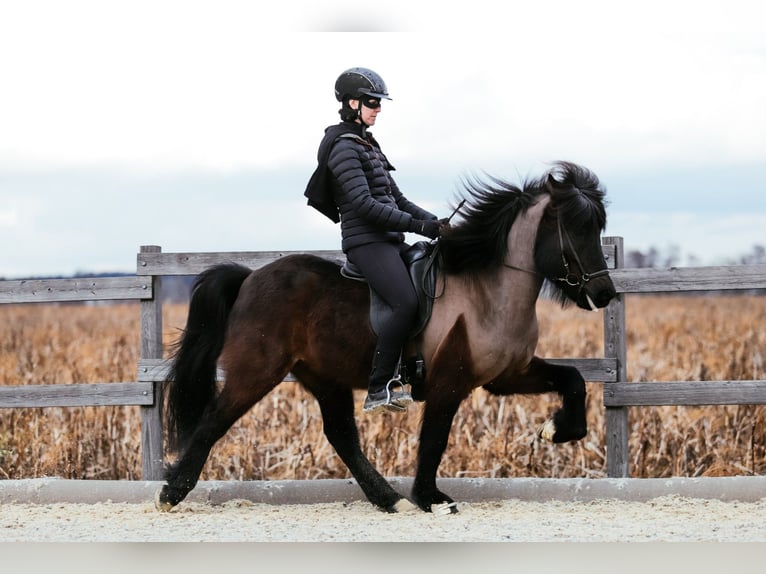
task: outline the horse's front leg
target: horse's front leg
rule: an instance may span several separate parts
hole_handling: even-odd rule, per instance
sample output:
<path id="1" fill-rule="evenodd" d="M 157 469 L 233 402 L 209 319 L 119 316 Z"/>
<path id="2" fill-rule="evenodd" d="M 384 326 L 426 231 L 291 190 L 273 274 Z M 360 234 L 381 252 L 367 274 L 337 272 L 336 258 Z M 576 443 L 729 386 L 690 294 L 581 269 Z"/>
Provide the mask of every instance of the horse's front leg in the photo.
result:
<path id="1" fill-rule="evenodd" d="M 436 474 L 447 445 L 454 417 L 461 403 L 472 391 L 471 360 L 465 321 L 461 318 L 456 323 L 442 343 L 428 372 L 425 387 L 425 405 L 421 425 L 417 469 L 412 492 L 412 501 L 425 511 L 443 514 L 456 513 L 457 507 L 453 499 L 437 489 L 436 482 Z"/>
<path id="2" fill-rule="evenodd" d="M 439 490 L 436 485 L 436 474 L 444 452 L 447 446 L 453 420 L 462 399 L 442 400 L 441 398 L 426 402 L 422 420 L 419 444 L 417 470 L 412 491 L 412 499 L 423 511 L 444 514 L 457 513 L 457 506 L 453 499 Z"/>
<path id="3" fill-rule="evenodd" d="M 578 440 L 584 437 L 587 432 L 586 412 L 585 408 L 586 388 L 584 380 L 579 371 L 574 367 L 551 364 L 535 356 L 525 373 L 501 377 L 483 387 L 488 391 L 498 395 L 523 394 L 537 394 L 556 392 L 562 397 L 562 407 L 554 413 L 553 417 L 542 424 L 537 431 L 537 437 L 556 443 L 560 443 Z"/>

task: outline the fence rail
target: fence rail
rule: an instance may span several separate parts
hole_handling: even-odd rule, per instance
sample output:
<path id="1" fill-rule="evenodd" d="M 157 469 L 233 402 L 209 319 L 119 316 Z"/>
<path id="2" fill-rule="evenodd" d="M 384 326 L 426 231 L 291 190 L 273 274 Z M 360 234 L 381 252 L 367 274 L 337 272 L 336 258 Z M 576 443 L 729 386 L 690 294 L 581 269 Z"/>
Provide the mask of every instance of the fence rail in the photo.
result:
<path id="1" fill-rule="evenodd" d="M 577 368 L 586 380 L 593 382 L 616 382 L 616 363 L 615 359 L 601 358 L 590 359 L 586 358 L 575 358 L 571 359 L 561 358 L 546 359 L 555 364 L 572 366 Z M 160 382 L 165 381 L 169 370 L 169 362 L 165 359 L 139 359 L 138 366 L 137 382 Z M 225 373 L 219 368 L 217 374 L 217 380 L 222 381 Z M 291 372 L 284 381 L 296 381 Z"/>
<path id="2" fill-rule="evenodd" d="M 213 265 L 223 263 L 236 263 L 255 269 L 292 254 L 307 253 L 330 259 L 343 260 L 345 257 L 341 251 L 331 250 L 324 251 L 281 251 L 259 252 L 180 253 L 144 252 L 139 253 L 137 259 L 137 276 L 154 275 L 172 276 L 177 275 L 196 275 Z"/>
<path id="3" fill-rule="evenodd" d="M 0 407 L 6 408 L 21 407 L 65 407 L 88 406 L 119 406 L 132 405 L 153 406 L 153 385 L 145 382 L 120 382 L 118 383 L 91 383 L 40 385 L 0 386 Z"/>
<path id="4" fill-rule="evenodd" d="M 766 380 L 728 380 L 726 381 L 687 381 L 665 382 L 622 382 L 605 385 L 603 402 L 606 407 L 648 406 L 688 406 L 766 404 Z"/>
<path id="5" fill-rule="evenodd" d="M 111 300 L 144 300 L 153 298 L 152 281 L 144 277 L 132 276 L 116 277 L 61 279 L 13 280 L 0 281 L 0 303 L 26 303 L 92 301 Z"/>
<path id="6" fill-rule="evenodd" d="M 766 288 L 766 265 L 749 265 L 745 266 L 729 266 L 677 268 L 626 268 L 616 269 L 610 273 L 618 293 L 650 293 L 737 290 L 753 290 Z"/>
<path id="7" fill-rule="evenodd" d="M 163 467 L 163 434 L 161 422 L 159 394 L 169 365 L 163 358 L 161 284 L 163 276 L 196 275 L 216 263 L 233 262 L 255 269 L 293 253 L 310 253 L 331 259 L 343 259 L 341 251 L 294 251 L 195 253 L 163 253 L 159 246 L 142 246 L 138 254 L 136 276 L 22 281 L 0 281 L 0 303 L 32 303 L 111 300 L 136 300 L 141 302 L 141 350 L 134 382 L 52 385 L 0 386 L 0 408 L 137 405 L 141 407 L 142 479 L 160 480 Z M 766 265 L 652 269 L 625 268 L 622 237 L 605 237 L 603 248 L 618 295 L 604 310 L 604 353 L 602 357 L 547 359 L 554 363 L 575 366 L 587 381 L 603 383 L 608 477 L 629 477 L 629 408 L 634 406 L 683 405 L 766 404 L 766 381 L 715 381 L 627 382 L 625 294 L 766 289 Z M 286 380 L 295 380 L 290 374 Z"/>

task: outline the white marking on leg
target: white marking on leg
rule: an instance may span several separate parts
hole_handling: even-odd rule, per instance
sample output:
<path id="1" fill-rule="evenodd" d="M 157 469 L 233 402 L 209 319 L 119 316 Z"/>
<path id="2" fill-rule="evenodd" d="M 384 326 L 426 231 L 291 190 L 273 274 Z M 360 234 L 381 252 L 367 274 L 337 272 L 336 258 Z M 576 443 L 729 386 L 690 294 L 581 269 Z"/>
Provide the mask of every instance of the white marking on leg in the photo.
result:
<path id="1" fill-rule="evenodd" d="M 162 489 L 156 491 L 154 499 L 156 509 L 161 512 L 168 512 L 172 510 L 173 506 L 170 502 L 162 502 L 160 498 L 161 493 Z"/>
<path id="2" fill-rule="evenodd" d="M 432 505 L 431 509 L 433 514 L 438 515 L 447 515 L 452 514 L 454 508 L 454 512 L 457 512 L 457 502 L 450 502 L 434 505 Z"/>
<path id="3" fill-rule="evenodd" d="M 537 432 L 537 436 L 542 439 L 552 442 L 556 431 L 555 423 L 552 419 L 548 419 L 543 425 L 541 425 Z"/>

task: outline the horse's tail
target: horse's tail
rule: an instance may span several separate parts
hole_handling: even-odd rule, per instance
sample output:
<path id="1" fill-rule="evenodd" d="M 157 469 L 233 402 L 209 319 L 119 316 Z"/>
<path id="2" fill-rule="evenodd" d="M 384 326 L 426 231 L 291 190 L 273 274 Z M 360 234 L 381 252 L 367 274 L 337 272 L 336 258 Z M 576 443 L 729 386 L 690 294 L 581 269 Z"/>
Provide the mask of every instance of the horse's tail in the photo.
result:
<path id="1" fill-rule="evenodd" d="M 173 449 L 183 449 L 200 420 L 206 407 L 215 397 L 217 360 L 222 351 L 228 318 L 242 284 L 251 271 L 243 266 L 231 263 L 214 266 L 200 274 L 193 286 L 186 326 L 181 337 L 175 344 L 171 365 L 165 384 L 167 407 L 167 425 L 169 444 Z"/>

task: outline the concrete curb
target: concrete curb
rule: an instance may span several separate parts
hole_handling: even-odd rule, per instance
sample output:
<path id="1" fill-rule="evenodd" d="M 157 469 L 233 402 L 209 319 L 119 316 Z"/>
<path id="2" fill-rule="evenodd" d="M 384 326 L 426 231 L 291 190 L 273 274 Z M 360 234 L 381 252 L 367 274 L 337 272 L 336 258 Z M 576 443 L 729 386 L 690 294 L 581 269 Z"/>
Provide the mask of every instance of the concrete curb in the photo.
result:
<path id="1" fill-rule="evenodd" d="M 471 479 L 445 478 L 436 480 L 439 488 L 456 500 L 464 502 L 479 502 L 511 499 L 540 502 L 557 501 L 588 501 L 610 499 L 641 502 L 664 496 L 676 495 L 685 497 L 731 501 L 754 502 L 766 497 L 766 476 L 738 477 L 645 479 L 555 479 L 533 478 L 502 479 L 480 478 Z M 216 505 L 238 499 L 271 504 L 309 504 L 366 500 L 354 479 L 324 479 L 318 480 L 240 481 L 201 481 L 186 500 Z M 58 503 L 145 503 L 153 501 L 155 493 L 162 483 L 150 481 L 109 481 L 44 478 L 24 480 L 0 480 L 0 504 L 13 503 L 47 504 Z M 393 487 L 406 496 L 411 490 L 413 478 L 388 478 Z"/>

